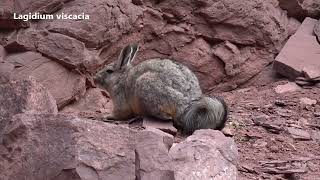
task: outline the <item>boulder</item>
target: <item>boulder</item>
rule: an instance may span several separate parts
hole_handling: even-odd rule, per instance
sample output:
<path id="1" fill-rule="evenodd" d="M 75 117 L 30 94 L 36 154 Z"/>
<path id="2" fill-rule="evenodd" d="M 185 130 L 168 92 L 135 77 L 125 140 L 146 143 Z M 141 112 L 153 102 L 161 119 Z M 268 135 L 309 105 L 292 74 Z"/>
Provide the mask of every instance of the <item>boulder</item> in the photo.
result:
<path id="1" fill-rule="evenodd" d="M 302 21 L 303 21 L 303 19 L 307 17 L 320 18 L 320 2 L 316 0 L 302 0 L 304 1 L 296 0 L 278 0 L 279 2 L 279 6 L 283 9 L 287 11 L 289 16 L 294 17 Z"/>
<path id="2" fill-rule="evenodd" d="M 74 38 L 85 43 L 87 47 L 94 47 L 96 48 L 111 42 L 115 42 L 120 39 L 123 34 L 133 31 L 133 28 L 137 28 L 138 19 L 142 14 L 142 8 L 131 3 L 131 1 L 119 1 L 99 0 L 90 2 L 86 0 L 79 0 L 75 1 L 68 2 L 68 6 L 63 8 L 63 12 L 66 14 L 80 14 L 84 12 L 91 17 L 83 21 L 75 21 L 71 19 L 63 19 L 65 20 L 57 19 L 52 22 L 48 22 L 48 31 L 55 32 L 69 36 Z"/>
<path id="3" fill-rule="evenodd" d="M 98 57 L 98 50 L 89 50 L 85 47 L 84 43 L 68 36 L 61 34 L 55 33 L 51 33 L 45 30 L 39 30 L 31 28 L 26 29 L 22 29 L 15 33 L 11 33 L 7 38 L 7 40 L 2 42 L 3 45 L 6 50 L 11 53 L 19 52 L 32 51 L 37 51 L 41 53 L 45 56 L 61 64 L 70 69 L 76 69 L 85 72 L 89 71 L 94 73 L 102 62 Z"/>
<path id="4" fill-rule="evenodd" d="M 83 97 L 77 101 L 65 107 L 61 110 L 61 112 L 73 114 L 78 115 L 82 115 L 97 116 L 97 114 L 111 114 L 111 113 L 113 106 L 112 102 L 109 96 L 102 90 L 98 88 L 91 88 L 93 89 L 88 89 Z"/>
<path id="5" fill-rule="evenodd" d="M 32 52 L 25 52 L 11 55 L 6 57 L 5 62 L 13 64 L 15 67 L 11 74 L 11 79 L 23 79 L 26 77 L 31 76 L 33 77 L 47 88 L 56 100 L 59 109 L 60 109 L 72 101 L 77 99 L 85 93 L 86 88 L 85 81 L 85 77 L 75 72 L 71 72 L 59 64 L 45 57 L 38 53 Z"/>
<path id="6" fill-rule="evenodd" d="M 17 81 L 11 81 L 7 83 L 1 84 L 0 82 L 0 115 L 1 113 L 0 122 L 0 137 L 2 133 L 2 130 L 14 114 L 29 112 L 46 113 L 57 113 L 57 109 L 56 102 L 52 96 L 45 87 L 40 84 L 34 79 L 28 77 L 28 79 Z"/>
<path id="7" fill-rule="evenodd" d="M 67 66 L 76 67 L 80 68 L 80 64 L 83 63 L 84 59 L 84 54 L 85 48 L 84 43 L 81 42 L 73 38 L 63 35 L 55 33 L 49 33 L 39 37 L 39 42 L 36 42 L 38 51 L 47 56 L 58 61 L 59 61 L 59 63 Z"/>
<path id="8" fill-rule="evenodd" d="M 170 155 L 173 159 L 175 175 L 175 180 L 190 179 L 198 180 L 209 179 L 237 179 L 237 162 L 238 154 L 236 145 L 234 141 L 230 138 L 224 136 L 220 131 L 210 130 L 199 130 L 194 132 L 194 134 L 186 139 L 182 142 L 173 146 L 169 152 Z"/>
<path id="9" fill-rule="evenodd" d="M 0 145 L 0 179 L 31 179 L 35 180 L 52 179 L 62 180 L 66 179 L 89 180 L 87 179 L 135 180 L 135 158 L 134 147 L 132 137 L 135 137 L 135 132 L 127 128 L 97 121 L 92 121 L 78 118 L 73 116 L 60 114 L 56 115 L 48 114 L 20 114 L 13 117 L 5 128 Z"/>
<path id="10" fill-rule="evenodd" d="M 320 74 L 320 47 L 317 41 L 316 37 L 313 33 L 314 27 L 317 21 L 316 19 L 306 18 L 298 30 L 287 42 L 275 60 L 273 66 L 276 72 L 280 73 L 282 75 L 294 80 L 296 78 L 303 75 L 302 73 L 304 70 L 304 74 L 314 74 Z"/>
<path id="11" fill-rule="evenodd" d="M 174 174 L 172 160 L 168 152 L 173 143 L 173 136 L 165 133 L 159 130 L 150 128 L 139 132 L 136 136 L 136 142 L 135 149 L 137 162 L 136 160 L 136 172 L 137 180 L 148 180 L 152 179 L 157 180 L 174 180 Z"/>

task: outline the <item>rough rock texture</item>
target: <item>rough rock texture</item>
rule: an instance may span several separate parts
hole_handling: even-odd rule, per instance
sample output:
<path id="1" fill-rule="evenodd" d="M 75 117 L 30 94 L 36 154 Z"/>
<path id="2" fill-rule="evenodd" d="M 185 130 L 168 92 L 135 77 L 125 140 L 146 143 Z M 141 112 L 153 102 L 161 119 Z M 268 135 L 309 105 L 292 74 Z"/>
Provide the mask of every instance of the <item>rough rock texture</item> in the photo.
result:
<path id="1" fill-rule="evenodd" d="M 177 130 L 173 125 L 173 121 L 166 121 L 153 118 L 147 117 L 143 117 L 142 127 L 146 128 L 147 129 L 151 128 L 158 129 L 164 132 L 168 133 L 172 135 L 176 135 L 177 134 Z"/>
<path id="2" fill-rule="evenodd" d="M 298 91 L 302 89 L 300 86 L 299 86 L 294 82 L 289 82 L 287 83 L 282 85 L 278 85 L 278 86 L 274 88 L 276 93 L 280 94 L 285 93 Z"/>
<path id="3" fill-rule="evenodd" d="M 20 12 L 21 10 L 18 6 L 18 4 L 11 0 L 2 0 L 0 3 L 0 30 L 3 29 L 11 29 L 23 27 L 29 27 L 29 22 L 22 21 L 13 19 L 13 13 L 16 12 Z"/>
<path id="4" fill-rule="evenodd" d="M 22 29 L 17 32 L 13 32 L 9 35 L 1 42 L 6 50 L 13 53 L 15 52 L 32 51 L 37 51 L 41 53 L 45 56 L 50 58 L 71 69 L 76 69 L 82 71 L 89 71 L 94 72 L 99 66 L 102 62 L 98 57 L 98 52 L 94 50 L 90 50 L 86 49 L 84 43 L 73 38 L 62 34 L 54 33 L 50 33 L 44 29 L 38 30 L 31 28 L 27 29 Z"/>
<path id="5" fill-rule="evenodd" d="M 0 62 L 3 62 L 3 60 L 6 54 L 4 47 L 1 45 L 0 46 Z"/>
<path id="6" fill-rule="evenodd" d="M 10 81 L 10 75 L 11 73 L 14 69 L 14 65 L 10 63 L 2 62 L 0 62 L 0 84 L 7 83 Z"/>
<path id="7" fill-rule="evenodd" d="M 112 42 L 116 42 L 123 34 L 127 33 L 137 27 L 138 23 L 137 24 L 138 19 L 142 14 L 142 8 L 134 5 L 129 1 L 116 1 L 100 0 L 96 1 L 80 0 L 69 2 L 67 6 L 62 10 L 66 14 L 80 14 L 84 12 L 90 16 L 89 20 L 82 21 L 66 20 L 55 20 L 49 23 L 48 31 L 55 32 L 67 35 L 75 38 L 85 43 L 87 47 L 100 47 L 105 44 Z"/>
<path id="8" fill-rule="evenodd" d="M 94 73 L 100 67 L 117 59 L 118 54 L 121 48 L 130 42 L 138 42 L 141 46 L 136 63 L 151 58 L 160 57 L 173 59 L 186 65 L 195 72 L 200 81 L 201 87 L 205 92 L 227 90 L 236 88 L 261 71 L 274 57 L 282 47 L 288 36 L 295 32 L 299 24 L 296 20 L 287 17 L 286 13 L 279 8 L 276 0 L 267 1 L 259 0 L 252 0 L 245 2 L 234 0 L 213 1 L 193 0 L 187 0 L 179 1 L 175 0 L 154 2 L 150 0 L 138 1 L 115 1 L 103 0 L 91 1 L 85 0 L 69 1 L 57 0 L 49 2 L 45 0 L 37 1 L 31 0 L 24 2 L 17 0 L 15 4 L 21 4 L 20 11 L 32 11 L 44 9 L 48 12 L 71 14 L 80 14 L 84 12 L 89 15 L 91 19 L 78 21 L 72 20 L 50 20 L 35 22 L 32 28 L 22 29 L 16 32 L 0 33 L 0 44 L 4 45 L 7 51 L 13 53 L 23 51 L 39 51 L 45 56 L 64 65 L 68 68 L 79 70 L 84 73 Z M 216 55 L 216 48 L 222 48 L 231 44 L 233 50 L 224 56 Z M 176 3 L 180 4 L 179 9 L 175 9 Z M 63 10 L 57 11 L 64 3 Z M 6 0 L 6 5 L 11 3 Z"/>
<path id="9" fill-rule="evenodd" d="M 290 38 L 284 47 L 276 58 L 273 66 L 276 71 L 281 74 L 291 79 L 294 79 L 299 76 L 302 76 L 302 72 L 305 71 L 307 72 L 305 74 L 320 74 L 320 47 L 317 41 L 316 36 L 314 36 L 314 27 L 317 22 L 317 20 L 309 18 L 306 18 L 300 27 L 294 35 L 290 37 Z M 313 72 L 309 73 L 309 70 Z"/>
<path id="10" fill-rule="evenodd" d="M 320 46 L 320 19 L 319 19 L 314 28 L 314 32 L 317 37 L 317 39 L 319 43 Z"/>
<path id="11" fill-rule="evenodd" d="M 320 1 L 316 0 L 278 0 L 281 8 L 288 11 L 288 15 L 292 17 L 294 17 L 302 21 L 305 17 L 307 17 L 320 18 Z"/>
<path id="12" fill-rule="evenodd" d="M 38 53 L 30 52 L 26 52 L 8 56 L 5 60 L 5 62 L 13 64 L 15 67 L 11 74 L 11 78 L 16 79 L 24 79 L 25 77 L 32 76 L 46 87 L 51 93 L 56 100 L 59 108 L 61 108 L 70 102 L 78 98 L 85 93 L 85 78 L 79 74 L 75 72 L 71 72 L 59 64 L 45 57 Z"/>
<path id="13" fill-rule="evenodd" d="M 0 141 L 0 179 L 31 179 L 35 180 L 52 179 L 62 180 L 67 179 L 73 179 L 75 180 L 86 179 L 135 180 L 135 157 L 133 141 L 134 131 L 126 128 L 101 122 L 82 119 L 67 115 L 33 114 L 21 114 L 15 116 L 8 124 L 5 128 Z"/>
<path id="14" fill-rule="evenodd" d="M 172 160 L 168 153 L 169 149 L 172 145 L 173 141 L 173 136 L 156 129 L 148 129 L 142 131 L 138 133 L 135 140 L 136 142 L 135 148 L 136 156 L 136 170 L 137 180 L 148 180 L 152 179 L 157 180 L 174 180 L 174 176 L 173 165 Z"/>
<path id="15" fill-rule="evenodd" d="M 2 0 L 0 3 L 0 29 L 12 29 L 24 27 L 29 27 L 30 23 L 26 21 L 19 20 L 15 20 L 14 17 L 14 13 L 19 14 L 25 14 L 37 12 L 42 13 L 50 14 L 62 8 L 64 4 L 64 2 L 71 1 L 69 0 L 18 0 L 14 1 L 10 0 Z"/>
<path id="16" fill-rule="evenodd" d="M 175 59 L 191 68 L 199 78 L 204 91 L 217 90 L 228 90 L 236 87 L 256 74 L 261 71 L 264 66 L 272 61 L 274 53 L 278 52 L 281 48 L 283 43 L 289 35 L 297 29 L 298 25 L 296 21 L 287 18 L 286 13 L 276 7 L 277 5 L 276 1 L 263 1 L 257 0 L 246 2 L 231 0 L 227 0 L 214 2 L 202 1 L 165 1 L 155 2 L 146 0 L 135 4 L 143 4 L 139 6 L 144 8 L 142 22 L 140 21 L 142 35 L 138 32 L 134 32 L 124 36 L 114 44 L 106 46 L 101 52 L 100 57 L 108 62 L 115 60 L 118 55 L 119 49 L 129 42 L 139 42 L 142 48 L 137 57 L 137 62 L 150 58 L 159 57 Z M 221 42 L 228 41 L 236 46 L 244 55 L 240 69 L 244 70 L 245 72 L 231 76 L 225 74 L 224 61 L 213 55 L 211 47 Z M 179 3 L 179 9 L 174 8 L 177 3 Z M 219 86 L 215 86 L 222 82 L 226 82 Z M 228 68 L 233 65 L 226 64 Z"/>
<path id="17" fill-rule="evenodd" d="M 175 178 L 176 180 L 191 179 L 198 180 L 207 179 L 231 179 L 237 179 L 237 170 L 236 166 L 238 154 L 237 152 L 237 148 L 233 140 L 224 136 L 221 132 L 212 130 L 199 130 L 182 142 L 173 146 L 169 152 L 174 161 Z"/>
<path id="18" fill-rule="evenodd" d="M 100 113 L 109 114 L 111 113 L 113 106 L 110 98 L 104 92 L 104 91 L 98 88 L 87 89 L 86 93 L 83 98 L 82 98 L 78 101 L 74 102 L 74 103 L 67 106 L 61 110 L 61 112 L 75 114 L 82 114 L 84 113 L 90 115 L 95 115 Z"/>
<path id="19" fill-rule="evenodd" d="M 20 113 L 28 112 L 49 113 L 57 113 L 57 109 L 56 102 L 53 98 L 51 94 L 47 90 L 47 89 L 30 77 L 29 79 L 17 81 L 12 81 L 7 83 L 1 84 L 0 82 L 0 115 L 1 113 L 0 120 L 0 138 L 1 140 L 2 130 L 7 123 L 13 115 Z"/>

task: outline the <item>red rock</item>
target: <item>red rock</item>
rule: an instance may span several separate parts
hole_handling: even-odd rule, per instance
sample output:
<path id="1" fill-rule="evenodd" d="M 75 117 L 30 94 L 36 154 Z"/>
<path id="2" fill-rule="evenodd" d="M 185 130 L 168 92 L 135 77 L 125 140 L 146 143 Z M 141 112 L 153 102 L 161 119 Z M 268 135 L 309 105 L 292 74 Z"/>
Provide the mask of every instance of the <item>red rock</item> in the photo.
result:
<path id="1" fill-rule="evenodd" d="M 317 100 L 312 99 L 304 97 L 302 98 L 300 98 L 300 103 L 306 105 L 313 105 L 317 104 Z"/>
<path id="2" fill-rule="evenodd" d="M 37 31 L 33 29 L 29 28 L 25 30 L 19 30 L 18 32 L 14 32 L 10 34 L 7 38 L 7 41 L 4 42 L 3 45 L 6 50 L 11 53 L 12 52 L 22 52 L 31 50 L 36 51 L 36 43 L 39 38 L 39 35 Z"/>
<path id="3" fill-rule="evenodd" d="M 201 87 L 205 92 L 212 91 L 233 89 L 250 79 L 262 70 L 265 66 L 271 62 L 289 36 L 297 29 L 298 22 L 288 18 L 285 12 L 278 8 L 276 3 L 268 1 L 256 0 L 246 3 L 234 0 L 226 0 L 214 2 L 200 1 L 195 3 L 185 0 L 181 1 L 173 0 L 156 3 L 149 0 L 134 3 L 113 1 L 99 0 L 89 4 L 84 0 L 68 2 L 68 7 L 64 7 L 64 13 L 72 12 L 76 7 L 80 7 L 90 14 L 90 20 L 81 21 L 65 20 L 57 20 L 45 23 L 49 31 L 67 35 L 85 43 L 86 47 L 102 48 L 100 59 L 105 62 L 97 63 L 102 66 L 116 60 L 120 49 L 127 43 L 139 42 L 141 48 L 136 58 L 137 62 L 156 57 L 174 59 L 186 65 L 195 72 L 200 81 Z M 238 46 L 244 64 L 234 70 L 240 74 L 230 77 L 226 74 L 223 61 L 212 54 L 211 47 L 226 41 Z M 111 13 L 106 16 L 103 9 Z M 173 8 L 180 3 L 179 9 Z M 216 85 L 222 82 L 220 86 Z"/>
<path id="4" fill-rule="evenodd" d="M 77 99 L 84 94 L 86 89 L 85 82 L 85 78 L 81 75 L 74 72 L 71 72 L 59 64 L 45 57 L 41 56 L 41 54 L 32 52 L 26 52 L 8 56 L 5 60 L 7 62 L 15 65 L 15 69 L 11 72 L 11 78 L 16 79 L 23 79 L 29 76 L 33 77 L 47 88 L 53 96 L 57 102 L 58 108 L 60 109 L 72 101 Z"/>
<path id="5" fill-rule="evenodd" d="M 276 87 L 275 88 L 276 93 L 280 94 L 285 93 L 293 92 L 301 90 L 302 88 L 295 83 L 293 82 L 288 82 L 288 83 L 281 85 L 279 85 Z"/>
<path id="6" fill-rule="evenodd" d="M 195 40 L 189 44 L 187 44 L 180 48 L 178 52 L 173 52 L 173 58 L 179 62 L 189 67 L 197 76 L 199 80 L 201 88 L 205 91 L 209 91 L 213 87 L 219 83 L 225 77 L 223 64 L 218 58 L 212 57 L 211 52 L 211 48 L 209 44 L 203 39 L 200 38 Z"/>
<path id="7" fill-rule="evenodd" d="M 113 106 L 110 98 L 105 96 L 102 92 L 102 90 L 97 88 L 92 88 L 94 89 L 88 89 L 83 97 L 74 103 L 67 106 L 61 110 L 61 112 L 75 114 L 83 114 L 81 113 L 89 114 L 93 116 L 97 116 L 97 114 L 111 114 L 112 110 L 112 106 Z"/>
<path id="8" fill-rule="evenodd" d="M 320 77 L 320 65 L 319 67 L 315 66 L 307 66 L 302 69 L 303 76 L 307 78 L 308 80 L 312 80 L 316 79 Z"/>
<path id="9" fill-rule="evenodd" d="M 85 119 L 80 119 L 74 116 L 58 114 L 59 115 L 43 114 L 21 114 L 13 117 L 5 128 L 0 143 L 0 179 L 32 179 L 36 180 L 51 179 L 90 179 L 131 180 L 135 179 L 135 162 L 134 141 L 135 131 L 123 127 L 96 121 L 92 121 Z"/>
<path id="10" fill-rule="evenodd" d="M 0 122 L 0 140 L 2 134 L 1 132 L 13 115 L 20 113 L 30 112 L 39 113 L 57 113 L 57 109 L 56 102 L 53 98 L 51 94 L 47 90 L 47 89 L 30 77 L 29 79 L 18 81 L 11 81 L 7 83 L 1 84 L 0 82 L 0 115 L 1 113 Z"/>
<path id="11" fill-rule="evenodd" d="M 55 33 L 50 33 L 40 37 L 38 42 L 36 42 L 37 44 L 37 50 L 43 54 L 58 61 L 60 63 L 67 66 L 76 67 L 80 68 L 80 65 L 83 63 L 84 59 L 84 55 L 85 47 L 84 43 L 81 42 L 73 38 L 71 38 L 67 36 Z"/>
<path id="12" fill-rule="evenodd" d="M 69 68 L 73 69 L 77 69 L 86 72 L 94 72 L 99 66 L 102 62 L 98 56 L 98 51 L 85 49 L 85 44 L 71 37 L 56 33 L 52 33 L 40 30 L 30 28 L 25 30 L 21 30 L 16 33 L 12 34 L 4 44 L 4 48 L 9 52 L 13 53 L 13 52 L 36 51 L 40 52 L 45 56 L 50 58 Z"/>
<path id="13" fill-rule="evenodd" d="M 159 130 L 153 128 L 145 130 L 139 132 L 136 137 L 136 142 L 135 149 L 137 162 L 136 160 L 137 180 L 163 179 L 168 180 L 174 179 L 174 173 L 172 160 L 168 153 L 169 149 L 172 145 L 174 137 Z M 170 143 L 169 146 L 164 142 L 168 142 L 169 139 Z"/>
<path id="14" fill-rule="evenodd" d="M 309 132 L 299 129 L 295 128 L 288 127 L 287 130 L 290 135 L 291 133 L 291 135 L 294 139 L 301 140 L 311 140 L 311 136 Z"/>
<path id="15" fill-rule="evenodd" d="M 249 57 L 243 57 L 241 54 L 241 52 L 236 45 L 233 44 L 228 41 L 225 42 L 221 44 L 219 44 L 215 47 L 214 48 L 213 52 L 215 56 L 219 57 L 224 63 L 225 65 L 225 70 L 227 75 L 230 76 L 234 76 L 240 73 L 241 69 L 240 68 L 245 62 L 248 58 Z"/>
<path id="16" fill-rule="evenodd" d="M 115 1 L 101 0 L 93 1 L 89 4 L 87 0 L 70 1 L 67 7 L 64 7 L 63 12 L 66 14 L 80 14 L 84 12 L 90 16 L 90 18 L 82 21 L 66 20 L 61 20 L 57 19 L 52 22 L 48 22 L 49 26 L 48 29 L 53 32 L 57 32 L 74 38 L 79 40 L 85 43 L 87 47 L 97 47 L 101 46 L 110 42 L 115 42 L 121 38 L 122 34 L 128 33 L 128 32 L 133 30 L 138 19 L 142 14 L 142 8 L 135 5 L 128 1 Z"/>
<path id="17" fill-rule="evenodd" d="M 142 126 L 147 129 L 151 128 L 158 129 L 164 132 L 168 133 L 172 135 L 176 135 L 177 131 L 177 129 L 173 126 L 173 122 L 171 121 L 167 121 L 156 119 L 152 119 L 144 116 Z"/>
<path id="18" fill-rule="evenodd" d="M 224 136 L 220 131 L 208 130 L 197 130 L 193 135 L 188 137 L 187 139 L 180 143 L 175 145 L 170 149 L 169 153 L 173 160 L 174 161 L 175 179 L 218 179 L 237 179 L 237 169 L 236 167 L 238 154 L 236 145 L 232 139 Z"/>
<path id="19" fill-rule="evenodd" d="M 309 17 L 318 18 L 320 17 L 320 2 L 316 0 L 302 0 L 304 1 L 296 0 L 278 0 L 279 2 L 280 7 L 285 10 L 287 10 L 289 16 L 294 17 L 302 21 L 305 17 Z"/>
<path id="20" fill-rule="evenodd" d="M 276 71 L 281 74 L 291 79 L 294 79 L 302 74 L 302 70 L 312 66 L 320 70 L 320 61 L 318 61 L 320 58 L 320 47 L 317 41 L 315 36 L 312 35 L 314 26 L 316 22 L 316 20 L 310 18 L 306 18 L 299 29 L 296 34 L 291 37 L 281 51 L 274 62 L 273 66 Z"/>
<path id="21" fill-rule="evenodd" d="M 10 63 L 2 62 L 0 62 L 0 84 L 7 83 L 10 81 L 10 75 L 11 73 L 14 69 L 14 65 Z"/>
<path id="22" fill-rule="evenodd" d="M 318 42 L 320 39 L 320 21 L 319 19 L 314 28 L 314 32 L 317 37 L 318 37 Z"/>
<path id="23" fill-rule="evenodd" d="M 0 29 L 12 29 L 24 27 L 29 27 L 29 23 L 25 21 L 19 20 L 15 20 L 13 14 L 15 12 L 19 13 L 21 10 L 17 4 L 17 1 L 7 0 L 1 0 L 0 5 Z"/>

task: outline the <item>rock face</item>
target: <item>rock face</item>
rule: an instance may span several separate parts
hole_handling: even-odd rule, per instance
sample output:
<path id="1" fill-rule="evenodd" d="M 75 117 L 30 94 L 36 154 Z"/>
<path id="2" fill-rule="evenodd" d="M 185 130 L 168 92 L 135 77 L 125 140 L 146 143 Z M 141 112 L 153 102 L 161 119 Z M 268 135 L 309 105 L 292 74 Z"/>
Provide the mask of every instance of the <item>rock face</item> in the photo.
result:
<path id="1" fill-rule="evenodd" d="M 314 28 L 317 20 L 309 18 L 306 18 L 298 30 L 288 41 L 277 57 L 275 61 L 273 66 L 276 71 L 284 76 L 289 77 L 287 78 L 294 79 L 298 77 L 298 76 L 302 76 L 302 72 L 306 72 L 304 74 L 319 74 L 320 76 L 320 46 L 314 34 Z"/>
<path id="2" fill-rule="evenodd" d="M 137 134 L 136 139 L 136 160 L 137 158 L 136 166 L 137 180 L 148 180 L 152 179 L 167 180 L 174 180 L 174 176 L 173 165 L 172 160 L 168 153 L 169 149 L 172 145 L 173 141 L 173 136 L 172 136 L 161 131 L 156 129 L 149 129 L 141 131 Z"/>
<path id="3" fill-rule="evenodd" d="M 101 63 L 99 59 L 96 51 L 86 49 L 84 43 L 73 38 L 62 34 L 54 33 L 49 33 L 43 29 L 38 30 L 30 28 L 28 29 L 22 29 L 15 33 L 11 33 L 9 37 L 4 41 L 2 43 L 5 49 L 9 52 L 37 51 L 57 62 L 65 66 L 70 69 L 76 69 L 80 71 L 92 71 L 96 70 L 100 63 Z"/>
<path id="4" fill-rule="evenodd" d="M 275 87 L 275 92 L 279 94 L 293 92 L 301 90 L 301 86 L 300 88 L 296 83 L 292 82 L 288 82 L 288 83 L 281 85 L 277 85 L 279 86 Z"/>
<path id="5" fill-rule="evenodd" d="M 24 53 L 20 53 L 8 56 L 5 60 L 5 62 L 12 64 L 16 67 L 11 71 L 11 79 L 23 79 L 26 77 L 31 76 L 44 85 L 48 89 L 55 99 L 59 108 L 63 107 L 70 102 L 78 98 L 84 94 L 86 87 L 85 82 L 85 78 L 79 74 L 74 72 L 71 72 L 59 64 L 45 57 L 38 53 L 30 52 L 26 52 Z"/>
<path id="6" fill-rule="evenodd" d="M 208 179 L 237 179 L 237 170 L 236 166 L 237 160 L 238 155 L 236 146 L 233 140 L 224 136 L 221 132 L 212 130 L 197 130 L 193 135 L 188 137 L 186 140 L 179 144 L 174 145 L 170 150 L 169 154 L 173 159 L 174 163 L 175 177 L 176 180 L 191 179 L 197 180 Z"/>
<path id="7" fill-rule="evenodd" d="M 302 21 L 305 17 L 307 17 L 320 18 L 320 2 L 316 0 L 302 0 L 304 1 L 296 0 L 278 0 L 281 8 L 288 11 L 288 15 L 292 17 L 294 17 Z"/>
<path id="8" fill-rule="evenodd" d="M 0 82 L 0 115 L 1 113 L 0 120 L 0 138 L 1 140 L 2 130 L 14 114 L 29 112 L 48 113 L 57 113 L 57 109 L 56 102 L 53 98 L 51 94 L 40 84 L 33 79 L 29 78 L 24 80 L 18 81 L 13 81 L 2 84 Z"/>
<path id="9" fill-rule="evenodd" d="M 119 179 L 128 180 L 135 180 L 135 157 L 132 137 L 134 136 L 134 132 L 127 128 L 96 121 L 83 120 L 69 115 L 31 114 L 21 114 L 14 117 L 5 128 L 3 135 L 0 139 L 0 150 L 1 154 L 0 161 L 0 179 L 32 179 L 36 180 L 51 179 L 63 180 L 64 179 L 106 179 L 115 180 Z"/>
<path id="10" fill-rule="evenodd" d="M 257 74 L 268 64 L 273 60 L 274 56 L 282 47 L 288 36 L 295 32 L 299 24 L 296 20 L 287 17 L 286 13 L 279 8 L 276 0 L 267 1 L 259 0 L 251 0 L 247 2 L 232 0 L 214 1 L 192 0 L 179 1 L 175 0 L 154 2 L 150 0 L 121 2 L 105 0 L 90 1 L 86 0 L 71 1 L 67 0 L 58 0 L 52 1 L 44 0 L 38 1 L 32 0 L 24 1 L 18 0 L 13 2 L 6 0 L 3 3 L 9 13 L 16 12 L 31 12 L 36 11 L 57 14 L 80 14 L 84 12 L 91 18 L 81 21 L 66 19 L 58 19 L 33 22 L 33 27 L 8 33 L 0 33 L 0 45 L 3 45 L 8 52 L 13 53 L 24 51 L 36 51 L 70 69 L 75 69 L 85 74 L 96 72 L 98 68 L 117 59 L 120 49 L 128 43 L 137 42 L 142 46 L 135 63 L 151 58 L 159 57 L 173 59 L 186 65 L 195 72 L 200 81 L 203 92 L 227 90 L 236 88 Z M 1 16 L 3 20 L 11 22 L 11 28 L 17 28 L 23 26 L 14 25 L 12 20 L 6 16 Z M 181 4 L 178 11 L 175 7 L 177 3 Z M 226 54 L 222 56 L 221 52 Z"/>
<path id="11" fill-rule="evenodd" d="M 13 14 L 14 12 L 18 12 L 21 10 L 19 10 L 15 1 L 7 0 L 2 0 L 0 3 L 0 29 L 11 29 L 23 27 L 28 27 L 29 25 L 29 23 L 24 21 L 14 20 L 13 18 Z"/>
<path id="12" fill-rule="evenodd" d="M 0 29 L 12 29 L 24 27 L 29 27 L 30 23 L 26 21 L 18 20 L 14 19 L 14 13 L 19 14 L 25 14 L 32 13 L 36 12 L 49 14 L 55 12 L 63 7 L 64 2 L 71 1 L 69 0 L 28 0 L 22 1 L 20 0 L 16 1 L 6 0 L 2 0 L 0 3 Z"/>
<path id="13" fill-rule="evenodd" d="M 206 91 L 213 90 L 229 90 L 235 88 L 262 70 L 268 63 L 272 62 L 274 54 L 280 50 L 284 42 L 289 35 L 296 30 L 299 24 L 294 20 L 287 18 L 286 13 L 277 7 L 277 1 L 267 1 L 253 0 L 249 2 L 245 2 L 232 0 L 226 0 L 214 2 L 201 1 L 162 1 L 157 3 L 147 0 L 136 4 L 144 8 L 142 32 L 146 35 L 144 36 L 138 33 L 132 33 L 123 37 L 116 44 L 106 47 L 101 54 L 101 59 L 108 59 L 108 62 L 115 60 L 118 55 L 119 49 L 129 42 L 139 41 L 141 45 L 141 50 L 136 57 L 138 62 L 150 58 L 158 57 L 175 59 L 191 68 L 196 74 L 200 80 L 201 87 Z M 238 52 L 230 52 L 229 60 L 221 59 L 221 56 L 216 57 L 211 47 L 220 44 L 221 41 L 231 43 Z M 233 73 L 229 73 L 230 67 L 234 66 L 235 61 L 239 65 Z M 180 3 L 179 10 L 174 8 L 176 3 Z M 236 55 L 241 54 L 240 61 Z M 225 71 L 226 67 L 228 70 L 228 75 Z M 170 24 L 166 25 L 165 21 Z M 147 39 L 143 41 L 140 39 Z"/>
<path id="14" fill-rule="evenodd" d="M 203 130 L 197 131 L 183 142 L 173 146 L 173 136 L 156 129 L 150 128 L 139 132 L 125 127 L 86 119 L 81 119 L 73 115 L 61 114 L 24 113 L 13 116 L 0 131 L 0 179 L 32 179 L 36 180 L 49 179 L 63 180 L 68 179 L 78 180 L 97 179 L 108 179 L 113 180 L 124 179 L 133 180 L 156 179 L 163 180 L 196 179 L 237 179 L 237 171 L 235 167 L 237 156 L 235 144 L 230 138 L 226 138 L 221 132 L 212 130 Z"/>

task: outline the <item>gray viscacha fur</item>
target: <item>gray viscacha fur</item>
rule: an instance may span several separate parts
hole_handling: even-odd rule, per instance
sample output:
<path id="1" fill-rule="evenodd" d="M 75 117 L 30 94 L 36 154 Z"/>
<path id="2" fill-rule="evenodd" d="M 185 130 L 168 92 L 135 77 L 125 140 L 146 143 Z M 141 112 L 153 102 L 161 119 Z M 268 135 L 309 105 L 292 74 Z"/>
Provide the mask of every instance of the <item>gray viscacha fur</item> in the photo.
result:
<path id="1" fill-rule="evenodd" d="M 96 74 L 94 81 L 108 91 L 114 104 L 113 114 L 108 119 L 128 119 L 135 116 L 149 116 L 165 120 L 173 120 L 175 126 L 182 130 L 185 133 L 190 134 L 199 129 L 222 129 L 227 119 L 227 107 L 223 99 L 216 97 L 212 98 L 203 96 L 198 80 L 194 73 L 185 66 L 172 61 L 168 59 L 151 59 L 143 62 L 135 66 L 130 65 L 138 50 L 138 45 L 132 44 L 123 48 L 117 61 L 108 65 Z"/>

